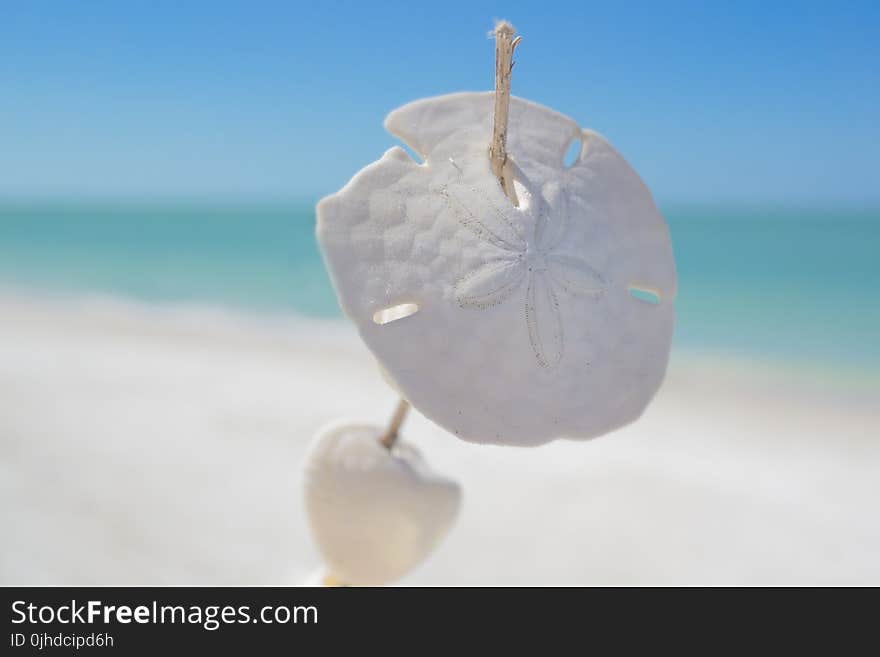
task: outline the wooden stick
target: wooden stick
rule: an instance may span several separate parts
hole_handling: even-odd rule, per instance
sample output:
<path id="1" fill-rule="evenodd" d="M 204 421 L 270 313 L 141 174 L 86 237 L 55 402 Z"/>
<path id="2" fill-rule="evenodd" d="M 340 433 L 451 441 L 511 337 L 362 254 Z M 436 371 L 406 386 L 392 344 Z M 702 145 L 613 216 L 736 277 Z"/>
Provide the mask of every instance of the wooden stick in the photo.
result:
<path id="1" fill-rule="evenodd" d="M 380 436 L 379 441 L 383 446 L 390 450 L 394 445 L 398 437 L 399 431 L 406 417 L 410 407 L 409 402 L 401 398 L 396 408 L 388 427 L 384 433 Z"/>
<path id="2" fill-rule="evenodd" d="M 522 37 L 514 37 L 515 29 L 511 24 L 505 21 L 499 21 L 494 30 L 496 46 L 495 51 L 495 88 L 493 134 L 489 152 L 492 170 L 500 182 L 502 189 L 514 205 L 518 207 L 518 200 L 514 188 L 512 171 L 508 161 L 506 146 L 512 71 L 514 51 Z"/>
<path id="3" fill-rule="evenodd" d="M 513 183 L 512 169 L 509 165 L 506 148 L 511 80 L 514 50 L 521 40 L 520 36 L 514 37 L 515 30 L 511 24 L 505 21 L 499 21 L 496 25 L 494 32 L 496 43 L 494 121 L 492 142 L 489 151 L 492 169 L 499 181 L 504 192 L 515 206 L 519 205 Z M 398 437 L 399 431 L 408 413 L 411 404 L 401 398 L 386 430 L 379 438 L 379 442 L 388 449 L 392 449 Z"/>

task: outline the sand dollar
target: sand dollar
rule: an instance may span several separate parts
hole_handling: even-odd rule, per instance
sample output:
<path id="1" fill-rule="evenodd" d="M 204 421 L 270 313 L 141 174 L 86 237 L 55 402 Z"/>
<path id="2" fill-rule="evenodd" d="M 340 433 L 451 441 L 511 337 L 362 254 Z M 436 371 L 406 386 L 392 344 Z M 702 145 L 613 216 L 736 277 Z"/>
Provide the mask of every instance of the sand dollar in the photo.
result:
<path id="1" fill-rule="evenodd" d="M 352 424 L 335 424 L 318 433 L 307 458 L 305 472 L 305 502 L 308 519 L 316 543 L 334 583 L 353 585 L 383 585 L 398 579 L 425 559 L 449 531 L 458 513 L 461 495 L 460 488 L 455 482 L 432 471 L 417 450 L 400 440 L 390 451 L 379 443 L 380 427 Z"/>
<path id="2" fill-rule="evenodd" d="M 399 391 L 426 416 L 465 440 L 505 444 L 536 445 L 558 437 L 591 438 L 630 422 L 640 415 L 664 379 L 673 329 L 676 274 L 668 229 L 642 180 L 604 138 L 556 112 L 521 99 L 511 99 L 508 146 L 520 205 L 511 204 L 491 171 L 488 155 L 493 101 L 492 93 L 463 93 L 416 101 L 390 113 L 385 127 L 425 159 L 417 164 L 398 146 L 358 173 L 341 191 L 319 202 L 317 234 L 340 304 Z M 563 156 L 574 139 L 582 144 L 576 162 L 566 167 Z"/>

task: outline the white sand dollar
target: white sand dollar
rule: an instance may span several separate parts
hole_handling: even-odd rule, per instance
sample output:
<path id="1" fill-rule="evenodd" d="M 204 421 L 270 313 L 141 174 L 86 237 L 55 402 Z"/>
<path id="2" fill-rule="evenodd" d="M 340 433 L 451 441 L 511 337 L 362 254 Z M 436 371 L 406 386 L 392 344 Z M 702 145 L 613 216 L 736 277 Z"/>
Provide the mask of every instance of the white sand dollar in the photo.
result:
<path id="1" fill-rule="evenodd" d="M 310 526 L 319 550 L 334 581 L 352 585 L 383 585 L 398 579 L 426 558 L 449 531 L 458 513 L 461 495 L 459 486 L 453 481 L 433 472 L 414 448 L 399 441 L 391 452 L 377 441 L 383 429 L 374 426 L 338 423 L 319 432 L 307 458 L 305 477 L 305 503 Z"/>
<path id="2" fill-rule="evenodd" d="M 492 124 L 492 93 L 463 93 L 416 101 L 390 113 L 385 127 L 426 159 L 419 165 L 397 146 L 357 174 L 341 191 L 319 202 L 317 234 L 341 305 L 400 392 L 426 416 L 465 440 L 505 444 L 536 445 L 561 436 L 589 439 L 637 419 L 658 388 L 665 373 L 674 322 L 675 269 L 668 229 L 641 179 L 603 138 L 550 109 L 512 97 L 507 141 L 520 206 L 511 204 L 491 171 L 487 153 Z M 571 167 L 564 166 L 563 155 L 572 141 L 581 140 L 580 154 Z"/>

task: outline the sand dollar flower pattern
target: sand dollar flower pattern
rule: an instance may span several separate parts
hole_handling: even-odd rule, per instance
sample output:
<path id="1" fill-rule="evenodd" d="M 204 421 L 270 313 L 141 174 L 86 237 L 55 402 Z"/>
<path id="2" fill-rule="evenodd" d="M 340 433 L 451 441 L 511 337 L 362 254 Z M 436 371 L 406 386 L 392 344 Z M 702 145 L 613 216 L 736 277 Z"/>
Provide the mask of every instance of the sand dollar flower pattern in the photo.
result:
<path id="1" fill-rule="evenodd" d="M 539 365 L 548 368 L 556 366 L 563 357 L 565 341 L 560 305 L 565 296 L 582 296 L 595 297 L 607 289 L 607 281 L 579 255 L 565 253 L 560 247 L 565 235 L 568 212 L 557 212 L 541 197 L 524 211 L 533 226 L 533 230 L 523 230 L 514 214 L 522 214 L 515 209 L 511 212 L 498 207 L 478 189 L 471 187 L 466 191 L 481 196 L 492 210 L 482 218 L 476 215 L 462 200 L 462 188 L 458 185 L 445 185 L 438 190 L 459 218 L 461 224 L 471 230 L 477 238 L 490 244 L 497 249 L 497 256 L 462 276 L 455 284 L 456 298 L 462 308 L 484 309 L 503 303 L 513 296 L 519 296 L 531 346 Z"/>

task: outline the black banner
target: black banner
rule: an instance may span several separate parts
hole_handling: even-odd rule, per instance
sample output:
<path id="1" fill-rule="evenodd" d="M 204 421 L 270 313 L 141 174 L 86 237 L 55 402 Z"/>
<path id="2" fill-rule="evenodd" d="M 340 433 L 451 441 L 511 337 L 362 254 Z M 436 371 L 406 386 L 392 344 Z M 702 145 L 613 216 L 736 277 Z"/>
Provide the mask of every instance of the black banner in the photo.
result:
<path id="1" fill-rule="evenodd" d="M 139 654 L 183 653 L 189 651 L 252 654 L 254 650 L 293 653 L 305 648 L 335 655 L 343 648 L 368 653 L 433 653 L 441 646 L 468 654 L 474 642 L 495 646 L 516 644 L 527 638 L 558 647 L 554 652 L 586 651 L 600 640 L 611 641 L 616 649 L 644 647 L 646 641 L 672 647 L 703 641 L 700 637 L 710 634 L 707 650 L 719 641 L 729 645 L 760 633 L 762 647 L 769 647 L 773 634 L 781 638 L 780 646 L 789 647 L 803 634 L 807 617 L 821 612 L 822 627 L 830 630 L 831 610 L 817 608 L 802 591 L 723 591 L 676 592 L 638 589 L 557 589 L 181 588 L 2 588 L 5 632 L 3 655 L 96 653 Z M 864 606 L 860 613 L 848 614 L 846 639 L 854 639 L 854 629 L 869 627 Z M 811 642 L 818 626 L 810 626 Z"/>

